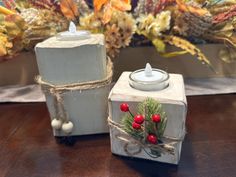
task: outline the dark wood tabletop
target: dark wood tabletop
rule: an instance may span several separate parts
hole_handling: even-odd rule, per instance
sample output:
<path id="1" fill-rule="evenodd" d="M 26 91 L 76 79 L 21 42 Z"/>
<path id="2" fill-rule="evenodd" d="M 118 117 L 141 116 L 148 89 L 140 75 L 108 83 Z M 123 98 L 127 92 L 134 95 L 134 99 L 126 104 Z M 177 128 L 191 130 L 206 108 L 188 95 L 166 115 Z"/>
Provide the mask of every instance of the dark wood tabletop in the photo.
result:
<path id="1" fill-rule="evenodd" d="M 0 104 L 0 177 L 102 177 L 183 177 L 236 177 L 236 94 L 231 94 L 227 95 L 201 96 L 188 97 L 187 134 L 183 144 L 182 152 L 180 162 L 178 166 L 138 159 L 116 156 L 110 152 L 110 145 L 109 134 L 82 136 L 73 138 L 66 141 L 62 139 L 59 141 L 53 136 L 48 112 L 45 103 L 16 103 Z"/>

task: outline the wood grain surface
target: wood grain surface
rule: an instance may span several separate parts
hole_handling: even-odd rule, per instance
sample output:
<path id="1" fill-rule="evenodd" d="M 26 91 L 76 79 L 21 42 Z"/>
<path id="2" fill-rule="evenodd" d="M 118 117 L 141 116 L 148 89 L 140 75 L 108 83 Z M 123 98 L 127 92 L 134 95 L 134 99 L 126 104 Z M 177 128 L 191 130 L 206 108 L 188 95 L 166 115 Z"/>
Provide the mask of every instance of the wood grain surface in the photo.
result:
<path id="1" fill-rule="evenodd" d="M 178 166 L 143 160 L 121 157 L 111 154 L 110 149 L 110 143 L 108 134 L 75 137 L 68 140 L 73 144 L 74 139 L 76 141 L 74 145 L 65 145 L 64 140 L 57 141 L 51 131 L 49 115 L 45 103 L 33 103 L 21 104 L 23 103 L 0 104 L 0 177 L 236 177 L 236 94 L 228 95 L 202 96 L 188 97 L 187 135 L 183 144 L 181 159 Z"/>

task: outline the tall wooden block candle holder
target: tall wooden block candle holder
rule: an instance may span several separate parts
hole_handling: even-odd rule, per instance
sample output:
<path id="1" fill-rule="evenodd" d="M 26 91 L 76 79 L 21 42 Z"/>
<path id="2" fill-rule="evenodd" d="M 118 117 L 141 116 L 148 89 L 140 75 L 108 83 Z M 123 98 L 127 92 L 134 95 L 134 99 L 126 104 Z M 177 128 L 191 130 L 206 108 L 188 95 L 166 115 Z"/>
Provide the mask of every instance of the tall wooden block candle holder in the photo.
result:
<path id="1" fill-rule="evenodd" d="M 178 164 L 180 158 L 182 142 L 185 135 L 185 124 L 187 105 L 182 76 L 177 74 L 168 74 L 162 70 L 152 69 L 148 64 L 145 70 L 138 70 L 132 73 L 130 72 L 123 72 L 118 81 L 111 91 L 109 97 L 109 117 L 108 121 L 110 126 L 111 149 L 112 153 L 123 156 L 133 157 L 174 164 Z M 140 105 L 141 103 L 141 109 L 144 104 L 146 109 L 140 112 Z M 145 105 L 148 101 L 150 105 Z M 155 105 L 159 109 L 155 110 Z M 157 130 L 164 127 L 164 129 L 160 130 Z M 151 115 L 151 110 L 154 111 Z M 160 131 L 164 132 L 162 135 Z M 164 126 L 160 126 L 161 123 Z"/>
<path id="2" fill-rule="evenodd" d="M 53 130 L 55 136 L 77 135 L 100 133 L 108 132 L 108 129 L 106 121 L 107 113 L 107 99 L 109 92 L 109 86 L 112 75 L 111 63 L 107 62 L 104 41 L 104 36 L 100 34 L 93 35 L 85 31 L 78 32 L 74 29 L 73 29 L 46 40 L 38 44 L 35 49 L 40 76 L 36 79 L 42 86 L 42 88 L 45 93 L 48 109 L 51 117 Z"/>

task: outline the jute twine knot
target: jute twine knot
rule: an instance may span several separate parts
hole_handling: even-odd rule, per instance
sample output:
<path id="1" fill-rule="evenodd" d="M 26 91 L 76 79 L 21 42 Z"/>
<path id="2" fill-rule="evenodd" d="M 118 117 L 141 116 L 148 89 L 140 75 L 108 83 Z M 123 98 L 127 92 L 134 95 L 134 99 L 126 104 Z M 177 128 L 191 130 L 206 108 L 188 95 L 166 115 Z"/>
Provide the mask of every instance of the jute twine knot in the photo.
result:
<path id="1" fill-rule="evenodd" d="M 158 158 L 159 156 L 154 155 L 147 151 L 147 147 L 148 148 L 151 150 L 157 150 L 162 153 L 168 153 L 174 155 L 175 151 L 175 145 L 179 142 L 183 141 L 186 133 L 184 129 L 184 131 L 183 135 L 179 138 L 171 137 L 167 136 L 163 136 L 162 139 L 170 142 L 166 143 L 152 144 L 148 144 L 144 141 L 141 141 L 134 138 L 130 135 L 124 130 L 122 125 L 116 122 L 115 122 L 108 117 L 108 123 L 111 129 L 113 128 L 113 129 L 117 130 L 118 134 L 117 133 L 114 137 L 125 143 L 123 149 L 124 147 L 124 153 L 125 151 L 128 155 L 133 156 L 139 154 L 143 150 L 152 158 Z M 136 147 L 136 151 L 132 151 L 130 148 L 131 146 L 134 147 Z"/>

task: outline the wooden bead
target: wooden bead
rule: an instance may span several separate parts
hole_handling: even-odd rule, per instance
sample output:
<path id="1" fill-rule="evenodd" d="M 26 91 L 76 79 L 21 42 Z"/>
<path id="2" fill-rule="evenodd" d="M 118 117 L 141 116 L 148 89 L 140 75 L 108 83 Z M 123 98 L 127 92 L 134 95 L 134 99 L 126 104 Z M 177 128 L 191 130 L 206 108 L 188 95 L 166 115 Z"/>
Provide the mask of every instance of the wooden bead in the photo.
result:
<path id="1" fill-rule="evenodd" d="M 63 123 L 62 128 L 62 130 L 66 133 L 71 133 L 73 128 L 73 123 L 71 121 Z"/>
<path id="2" fill-rule="evenodd" d="M 62 121 L 60 119 L 54 118 L 51 122 L 52 129 L 53 128 L 57 130 L 61 129 L 62 125 Z"/>

